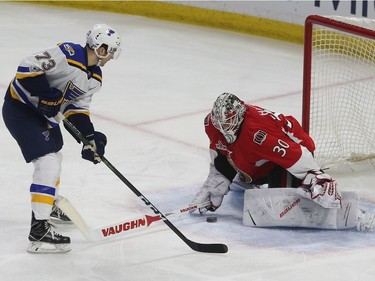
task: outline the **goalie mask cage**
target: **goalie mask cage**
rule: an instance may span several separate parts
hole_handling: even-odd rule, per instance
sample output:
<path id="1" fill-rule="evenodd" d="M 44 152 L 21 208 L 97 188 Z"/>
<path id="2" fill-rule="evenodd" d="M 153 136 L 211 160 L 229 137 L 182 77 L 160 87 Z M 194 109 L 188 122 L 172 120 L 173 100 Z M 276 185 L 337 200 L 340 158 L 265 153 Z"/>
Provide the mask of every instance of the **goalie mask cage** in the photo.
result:
<path id="1" fill-rule="evenodd" d="M 315 141 L 316 146 L 315 157 L 320 166 L 324 168 L 334 164 L 375 158 L 375 20 L 335 16 L 324 17 L 320 16 L 309 16 L 305 22 L 304 63 L 303 94 L 303 106 L 302 125 Z"/>

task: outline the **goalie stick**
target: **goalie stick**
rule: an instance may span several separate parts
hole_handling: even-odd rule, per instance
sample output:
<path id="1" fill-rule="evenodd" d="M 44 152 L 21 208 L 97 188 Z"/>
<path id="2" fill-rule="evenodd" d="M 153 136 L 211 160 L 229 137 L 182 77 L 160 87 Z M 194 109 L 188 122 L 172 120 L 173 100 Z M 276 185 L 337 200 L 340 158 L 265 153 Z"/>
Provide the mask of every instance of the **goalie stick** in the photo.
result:
<path id="1" fill-rule="evenodd" d="M 153 223 L 162 219 L 160 215 L 156 215 L 152 216 L 148 215 L 143 215 L 145 216 L 139 218 L 122 221 L 97 228 L 93 228 L 89 227 L 85 221 L 76 209 L 67 198 L 60 196 L 56 201 L 57 206 L 67 215 L 87 240 L 94 242 L 105 240 L 109 238 L 115 238 L 135 230 L 147 228 Z M 211 202 L 204 202 L 204 203 L 193 205 L 170 212 L 166 213 L 165 216 L 167 216 L 184 213 L 208 206 Z"/>
<path id="2" fill-rule="evenodd" d="M 157 215 L 161 217 L 160 218 L 170 229 L 194 251 L 210 253 L 227 253 L 228 249 L 227 245 L 218 243 L 206 244 L 195 242 L 189 239 L 168 220 L 166 216 L 162 213 L 130 182 L 103 156 L 101 159 L 104 164 L 130 189 L 136 195 Z M 90 143 L 82 134 L 63 114 L 59 112 L 58 115 L 63 122 L 71 131 L 82 143 L 86 145 L 90 145 Z"/>

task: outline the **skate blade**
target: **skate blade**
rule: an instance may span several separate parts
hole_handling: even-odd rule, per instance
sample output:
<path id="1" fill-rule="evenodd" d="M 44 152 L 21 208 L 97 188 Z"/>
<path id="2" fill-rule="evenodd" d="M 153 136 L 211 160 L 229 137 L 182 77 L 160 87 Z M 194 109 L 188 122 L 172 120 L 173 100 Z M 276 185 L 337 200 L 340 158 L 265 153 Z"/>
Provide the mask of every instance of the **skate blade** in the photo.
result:
<path id="1" fill-rule="evenodd" d="M 72 249 L 70 249 L 69 244 L 56 244 L 41 242 L 31 241 L 27 249 L 27 252 L 32 253 L 41 254 L 45 254 L 64 253 L 68 252 Z"/>

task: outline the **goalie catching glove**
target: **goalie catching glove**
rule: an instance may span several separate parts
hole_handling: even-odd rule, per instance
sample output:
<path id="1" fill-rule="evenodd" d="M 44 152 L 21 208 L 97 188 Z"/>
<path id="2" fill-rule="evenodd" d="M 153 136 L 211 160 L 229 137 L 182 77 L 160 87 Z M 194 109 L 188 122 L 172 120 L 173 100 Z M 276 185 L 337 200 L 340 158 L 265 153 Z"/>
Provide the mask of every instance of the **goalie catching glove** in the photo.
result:
<path id="1" fill-rule="evenodd" d="M 315 202 L 325 208 L 341 208 L 341 195 L 338 190 L 336 181 L 329 175 L 320 171 L 309 171 L 303 180 L 302 186 L 297 189 L 298 194 Z"/>
<path id="2" fill-rule="evenodd" d="M 229 189 L 230 181 L 224 176 L 211 164 L 210 167 L 210 172 L 207 179 L 204 184 L 201 188 L 199 192 L 195 195 L 191 205 L 195 205 L 209 201 L 211 204 L 205 207 L 199 209 L 200 214 L 202 215 L 208 211 L 214 212 L 217 208 L 219 208 L 223 200 L 223 197 L 228 193 Z"/>
<path id="3" fill-rule="evenodd" d="M 82 158 L 92 162 L 96 164 L 101 162 L 101 159 L 104 155 L 105 151 L 105 147 L 107 143 L 107 139 L 105 135 L 101 132 L 95 131 L 93 135 L 91 136 L 86 136 L 87 140 L 89 140 L 90 144 L 84 144 L 81 152 Z"/>

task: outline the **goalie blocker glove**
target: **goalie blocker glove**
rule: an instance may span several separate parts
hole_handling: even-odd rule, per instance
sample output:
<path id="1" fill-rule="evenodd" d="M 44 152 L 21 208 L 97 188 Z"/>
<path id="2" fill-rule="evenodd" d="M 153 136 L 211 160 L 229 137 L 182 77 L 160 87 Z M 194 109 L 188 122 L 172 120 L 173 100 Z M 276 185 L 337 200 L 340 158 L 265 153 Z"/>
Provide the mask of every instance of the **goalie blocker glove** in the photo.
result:
<path id="1" fill-rule="evenodd" d="M 341 195 L 338 189 L 336 181 L 329 175 L 320 171 L 309 171 L 305 177 L 302 182 L 302 187 L 297 189 L 298 194 L 315 202 L 325 208 L 341 208 Z"/>

